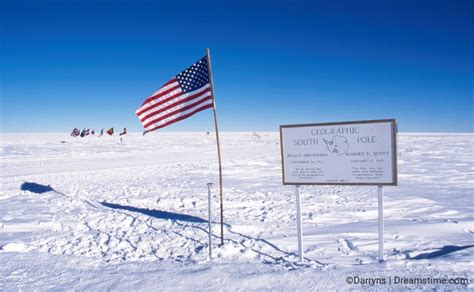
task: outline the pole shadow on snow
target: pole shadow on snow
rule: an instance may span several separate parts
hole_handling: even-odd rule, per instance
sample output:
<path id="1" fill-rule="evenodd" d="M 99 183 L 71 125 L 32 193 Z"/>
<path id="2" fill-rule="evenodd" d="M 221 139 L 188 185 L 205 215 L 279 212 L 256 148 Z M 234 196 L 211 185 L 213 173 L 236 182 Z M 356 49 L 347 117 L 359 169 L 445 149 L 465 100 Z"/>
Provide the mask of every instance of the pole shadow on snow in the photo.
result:
<path id="1" fill-rule="evenodd" d="M 446 245 L 436 251 L 428 253 L 423 253 L 411 258 L 411 260 L 412 260 L 433 259 L 442 256 L 447 255 L 454 252 L 474 247 L 474 245 L 459 246 L 447 245 Z"/>
<path id="2" fill-rule="evenodd" d="M 208 221 L 196 216 L 187 215 L 164 211 L 141 208 L 106 202 L 105 201 L 100 203 L 102 206 L 117 210 L 122 210 L 141 213 L 145 215 L 159 219 L 187 222 L 190 223 L 208 223 Z M 292 252 L 288 252 L 284 250 L 264 239 L 249 236 L 232 230 L 230 225 L 224 223 L 228 232 L 246 239 L 261 243 L 270 247 L 285 256 L 290 256 L 297 257 L 297 254 Z M 287 260 L 282 257 L 274 256 L 259 250 L 251 247 L 251 249 L 256 253 L 269 258 L 273 260 L 273 262 L 264 262 L 270 264 L 281 262 L 285 263 L 290 266 L 294 267 L 291 261 Z M 187 227 L 196 228 L 208 234 L 210 234 L 208 230 L 199 226 L 193 225 L 190 226 L 177 222 L 177 224 L 183 227 Z M 246 247 L 243 243 L 233 239 L 228 238 L 225 240 Z M 311 261 L 323 266 L 328 265 L 315 260 L 304 257 L 307 261 Z M 218 235 L 212 234 L 213 237 L 220 238 Z M 186 239 L 195 241 L 197 240 L 189 238 Z M 210 223 L 217 224 L 217 222 L 212 222 Z M 185 235 L 180 234 L 181 236 Z"/>
<path id="3" fill-rule="evenodd" d="M 44 185 L 32 182 L 25 182 L 21 185 L 20 189 L 24 191 L 28 191 L 33 193 L 40 194 L 48 192 L 54 192 L 63 196 L 65 196 L 66 195 L 55 190 L 49 185 Z"/>
<path id="4" fill-rule="evenodd" d="M 199 217 L 189 215 L 170 212 L 150 209 L 140 208 L 112 203 L 104 202 L 99 203 L 106 207 L 114 209 L 124 210 L 128 211 L 141 213 L 145 215 L 159 219 L 163 219 L 167 220 L 169 219 L 175 221 L 183 221 L 193 223 L 207 223 L 208 221 L 203 219 Z"/>

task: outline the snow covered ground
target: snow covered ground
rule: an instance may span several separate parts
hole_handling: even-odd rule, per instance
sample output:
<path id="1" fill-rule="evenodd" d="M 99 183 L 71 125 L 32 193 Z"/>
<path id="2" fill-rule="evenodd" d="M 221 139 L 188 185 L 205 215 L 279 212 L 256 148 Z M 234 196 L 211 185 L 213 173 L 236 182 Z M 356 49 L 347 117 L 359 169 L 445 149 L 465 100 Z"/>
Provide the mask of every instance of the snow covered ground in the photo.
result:
<path id="1" fill-rule="evenodd" d="M 221 137 L 225 191 L 225 245 L 219 248 L 218 170 L 214 136 L 201 133 L 174 133 L 128 134 L 121 144 L 117 136 L 73 138 L 65 134 L 5 134 L 0 134 L 1 176 L 0 213 L 0 290 L 65 290 L 239 290 L 258 289 L 297 290 L 438 288 L 445 289 L 474 289 L 474 134 L 399 134 L 399 187 L 384 187 L 385 243 L 386 262 L 378 263 L 377 195 L 375 187 L 329 186 L 309 186 L 301 188 L 302 193 L 305 263 L 298 265 L 294 187 L 282 186 L 279 138 L 278 133 L 263 133 L 261 139 L 252 139 L 251 133 L 223 133 Z M 207 182 L 213 182 L 213 240 L 215 260 L 208 262 Z M 451 279 L 451 283 L 432 283 L 442 278 Z"/>

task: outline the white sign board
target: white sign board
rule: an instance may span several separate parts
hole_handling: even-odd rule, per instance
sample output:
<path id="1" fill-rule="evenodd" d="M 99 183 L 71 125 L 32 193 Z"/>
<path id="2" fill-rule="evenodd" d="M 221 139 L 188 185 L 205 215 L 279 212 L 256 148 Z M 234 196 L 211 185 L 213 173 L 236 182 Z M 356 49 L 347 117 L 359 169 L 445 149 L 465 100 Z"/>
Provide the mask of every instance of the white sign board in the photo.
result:
<path id="1" fill-rule="evenodd" d="M 283 184 L 290 184 L 351 185 L 397 185 L 396 122 L 393 118 L 389 120 L 380 120 L 298 125 L 286 125 L 280 126 L 280 132 L 283 178 Z"/>

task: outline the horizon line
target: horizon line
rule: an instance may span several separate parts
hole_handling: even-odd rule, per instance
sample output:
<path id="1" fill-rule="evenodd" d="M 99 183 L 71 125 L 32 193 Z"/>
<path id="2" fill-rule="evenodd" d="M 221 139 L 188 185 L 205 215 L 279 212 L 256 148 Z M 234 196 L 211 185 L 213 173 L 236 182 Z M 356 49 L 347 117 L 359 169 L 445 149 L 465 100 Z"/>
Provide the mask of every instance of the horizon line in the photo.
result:
<path id="1" fill-rule="evenodd" d="M 400 131 L 396 134 L 420 135 L 429 134 L 460 134 L 469 135 L 474 134 L 474 132 L 408 132 Z M 4 132 L 0 131 L 0 134 L 66 134 L 70 135 L 70 132 L 34 132 L 30 131 L 26 132 L 10 132 L 8 131 Z M 252 132 L 261 133 L 279 133 L 279 130 L 273 131 L 269 131 L 247 130 L 243 130 L 241 131 L 218 131 L 221 133 L 254 133 Z M 163 131 L 161 132 L 155 132 L 158 133 L 167 134 L 190 133 L 215 133 L 215 131 Z M 142 135 L 144 132 L 136 131 L 128 131 L 127 134 L 138 134 Z M 93 135 L 87 135 L 90 136 L 98 136 L 98 134 Z M 151 132 L 146 134 L 148 135 L 154 132 Z"/>

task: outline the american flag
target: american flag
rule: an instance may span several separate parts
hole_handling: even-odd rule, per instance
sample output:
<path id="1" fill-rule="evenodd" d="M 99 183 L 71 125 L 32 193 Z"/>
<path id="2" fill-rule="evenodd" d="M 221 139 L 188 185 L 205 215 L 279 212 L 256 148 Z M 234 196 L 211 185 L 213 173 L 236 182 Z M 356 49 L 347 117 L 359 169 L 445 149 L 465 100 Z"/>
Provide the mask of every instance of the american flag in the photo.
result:
<path id="1" fill-rule="evenodd" d="M 162 128 L 189 117 L 205 109 L 213 108 L 213 102 L 208 65 L 207 55 L 191 66 L 174 77 L 166 83 L 156 92 L 143 103 L 141 107 L 137 109 L 136 114 L 145 128 L 145 133 L 151 131 Z"/>

